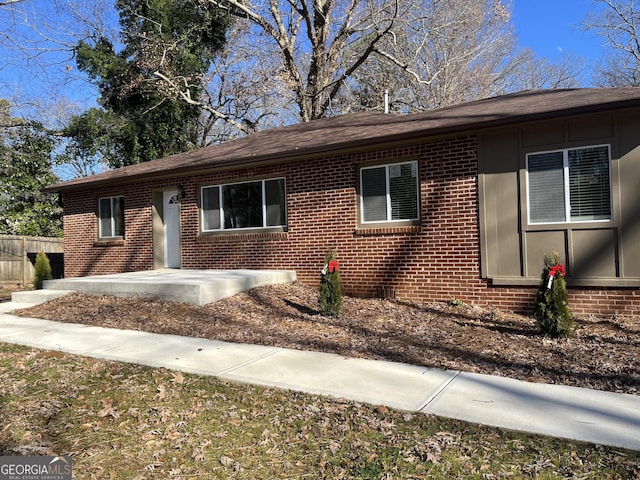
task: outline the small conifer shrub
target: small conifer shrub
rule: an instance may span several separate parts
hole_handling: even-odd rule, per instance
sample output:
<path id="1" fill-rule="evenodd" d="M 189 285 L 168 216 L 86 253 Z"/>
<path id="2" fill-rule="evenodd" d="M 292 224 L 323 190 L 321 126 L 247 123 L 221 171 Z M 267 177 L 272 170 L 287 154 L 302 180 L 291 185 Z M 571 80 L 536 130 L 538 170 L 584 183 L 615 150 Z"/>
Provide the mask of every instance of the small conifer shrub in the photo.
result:
<path id="1" fill-rule="evenodd" d="M 573 315 L 568 305 L 568 296 L 565 279 L 565 271 L 564 266 L 560 264 L 558 252 L 554 252 L 552 256 L 545 256 L 545 266 L 542 273 L 541 283 L 538 291 L 534 313 L 539 333 L 552 337 L 569 337 L 574 333 L 576 326 Z"/>
<path id="2" fill-rule="evenodd" d="M 325 257 L 325 265 L 322 271 L 322 275 L 320 284 L 319 299 L 319 309 L 321 314 L 325 316 L 339 316 L 342 304 L 341 278 L 339 268 L 335 251 L 329 250 Z"/>
<path id="3" fill-rule="evenodd" d="M 52 279 L 52 270 L 49 258 L 43 250 L 42 252 L 38 253 L 36 257 L 35 266 L 34 287 L 37 289 L 41 289 L 43 285 L 43 281 Z"/>

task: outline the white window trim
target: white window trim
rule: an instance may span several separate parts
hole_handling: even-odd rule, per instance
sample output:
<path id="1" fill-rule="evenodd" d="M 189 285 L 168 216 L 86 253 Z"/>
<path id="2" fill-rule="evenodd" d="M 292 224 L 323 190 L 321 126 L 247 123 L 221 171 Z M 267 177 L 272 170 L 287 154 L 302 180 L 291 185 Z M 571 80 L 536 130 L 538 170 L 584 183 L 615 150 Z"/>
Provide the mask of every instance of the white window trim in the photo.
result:
<path id="1" fill-rule="evenodd" d="M 267 216 L 266 193 L 265 183 L 269 181 L 283 180 L 285 188 L 285 200 L 284 204 L 285 208 L 284 215 L 285 221 L 287 217 L 286 207 L 287 205 L 286 198 L 286 177 L 275 177 L 263 179 L 232 182 L 202 186 L 200 190 L 201 192 L 200 219 L 201 231 L 204 233 L 230 231 L 241 231 L 263 229 L 285 228 L 288 224 L 266 226 Z M 247 227 L 225 228 L 224 224 L 223 187 L 231 185 L 237 185 L 253 183 L 261 182 L 261 204 L 263 225 L 260 227 Z M 203 209 L 204 190 L 209 188 L 218 188 L 219 212 L 219 223 L 221 227 L 218 229 L 204 229 L 204 207 Z"/>
<path id="2" fill-rule="evenodd" d="M 361 192 L 359 195 L 360 213 L 360 223 L 364 225 L 386 223 L 399 223 L 414 222 L 420 220 L 420 181 L 417 160 L 407 161 L 394 163 L 373 165 L 365 167 L 361 167 L 359 173 L 360 188 Z M 416 173 L 416 183 L 417 217 L 411 218 L 392 220 L 392 214 L 391 189 L 390 182 L 390 167 L 404 165 L 411 164 L 415 165 Z M 386 195 L 386 220 L 375 220 L 365 221 L 364 217 L 365 213 L 364 208 L 364 196 L 362 195 L 363 183 L 363 171 L 372 169 L 376 169 L 385 167 Z"/>
<path id="3" fill-rule="evenodd" d="M 527 212 L 527 221 L 529 225 L 552 225 L 569 224 L 592 223 L 609 223 L 614 221 L 613 200 L 613 179 L 611 153 L 611 148 L 610 144 L 598 144 L 596 145 L 589 145 L 559 149 L 531 152 L 526 155 L 526 180 Z M 591 148 L 598 148 L 601 147 L 606 147 L 608 151 L 609 183 L 609 190 L 611 210 L 610 218 L 606 219 L 592 220 L 571 220 L 570 188 L 569 167 L 569 151 Z M 537 155 L 556 152 L 562 152 L 563 156 L 563 169 L 565 220 L 554 222 L 532 222 L 530 216 L 531 209 L 530 204 L 529 171 L 529 157 L 532 155 Z"/>
<path id="4" fill-rule="evenodd" d="M 123 199 L 123 195 L 114 195 L 116 196 L 104 197 L 100 197 L 98 200 L 98 230 L 99 238 L 124 238 L 120 235 L 104 235 L 104 232 L 102 230 L 102 221 L 103 217 L 102 215 L 101 204 L 103 200 L 110 200 L 110 229 L 113 234 L 116 230 L 116 223 L 114 213 L 114 199 Z M 124 210 L 122 213 L 123 216 L 122 221 L 124 226 Z"/>

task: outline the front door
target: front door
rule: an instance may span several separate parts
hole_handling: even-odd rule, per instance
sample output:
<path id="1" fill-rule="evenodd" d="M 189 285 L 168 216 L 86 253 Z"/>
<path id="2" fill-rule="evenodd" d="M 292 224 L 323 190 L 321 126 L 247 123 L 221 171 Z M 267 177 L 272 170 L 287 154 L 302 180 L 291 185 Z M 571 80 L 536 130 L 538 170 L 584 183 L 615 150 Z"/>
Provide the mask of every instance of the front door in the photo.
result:
<path id="1" fill-rule="evenodd" d="M 181 268 L 180 238 L 180 213 L 179 194 L 177 190 L 163 192 L 163 218 L 164 248 L 164 268 Z"/>

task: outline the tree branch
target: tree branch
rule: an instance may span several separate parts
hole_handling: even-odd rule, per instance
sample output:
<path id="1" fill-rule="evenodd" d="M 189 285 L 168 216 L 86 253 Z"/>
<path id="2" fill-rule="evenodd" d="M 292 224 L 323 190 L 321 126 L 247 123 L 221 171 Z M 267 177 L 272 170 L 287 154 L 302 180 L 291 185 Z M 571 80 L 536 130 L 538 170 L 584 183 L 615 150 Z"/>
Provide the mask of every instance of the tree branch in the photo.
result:
<path id="1" fill-rule="evenodd" d="M 373 39 L 370 40 L 367 46 L 354 62 L 348 68 L 347 67 L 337 79 L 323 87 L 320 91 L 330 89 L 329 93 L 326 99 L 323 103 L 323 109 L 327 109 L 331 102 L 337 95 L 343 82 L 354 74 L 356 70 L 365 63 L 372 53 L 376 51 L 377 44 L 391 32 L 398 14 L 399 6 L 398 0 L 395 0 L 393 4 L 393 12 L 389 17 L 386 27 L 376 33 Z M 354 13 L 357 2 L 353 1 L 348 11 L 348 20 L 343 25 L 339 34 L 343 36 L 341 40 L 343 44 L 352 32 L 349 26 Z M 330 53 L 338 43 L 338 36 L 331 46 Z"/>
<path id="2" fill-rule="evenodd" d="M 190 105 L 193 105 L 203 109 L 215 116 L 215 117 L 225 121 L 232 125 L 239 130 L 246 134 L 250 133 L 251 130 L 245 125 L 234 120 L 230 116 L 219 111 L 210 106 L 192 98 L 191 93 L 185 80 L 184 91 L 175 81 L 158 71 L 156 71 L 152 74 L 158 78 L 169 86 L 170 90 L 177 94 L 183 101 Z"/>

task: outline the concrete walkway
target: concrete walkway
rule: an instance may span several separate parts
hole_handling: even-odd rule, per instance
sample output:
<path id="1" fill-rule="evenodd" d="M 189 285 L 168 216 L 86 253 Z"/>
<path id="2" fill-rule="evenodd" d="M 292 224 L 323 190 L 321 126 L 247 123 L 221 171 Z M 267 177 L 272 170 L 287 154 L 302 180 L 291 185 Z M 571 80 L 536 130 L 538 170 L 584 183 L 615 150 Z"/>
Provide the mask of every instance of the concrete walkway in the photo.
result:
<path id="1" fill-rule="evenodd" d="M 11 310 L 31 305 L 12 302 L 0 304 L 0 341 L 104 359 L 148 365 L 204 375 L 210 375 L 229 380 L 338 397 L 415 412 L 421 412 L 509 429 L 640 450 L 640 396 L 625 395 L 571 387 L 530 383 L 499 377 L 453 371 L 443 371 L 398 363 L 346 358 L 337 355 L 262 346 L 237 344 L 185 337 L 120 330 L 18 317 L 8 314 Z"/>

